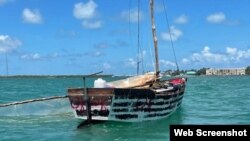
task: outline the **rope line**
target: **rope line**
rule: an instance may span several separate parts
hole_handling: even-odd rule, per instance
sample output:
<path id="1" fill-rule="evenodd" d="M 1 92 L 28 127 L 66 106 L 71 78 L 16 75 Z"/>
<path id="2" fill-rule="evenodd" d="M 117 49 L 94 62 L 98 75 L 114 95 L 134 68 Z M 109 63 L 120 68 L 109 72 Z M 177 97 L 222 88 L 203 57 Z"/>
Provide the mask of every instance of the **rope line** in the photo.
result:
<path id="1" fill-rule="evenodd" d="M 174 47 L 172 36 L 169 23 L 167 12 L 164 0 L 162 0 L 163 2 L 164 9 L 165 15 L 165 19 L 166 19 L 169 32 L 170 39 L 171 41 L 171 45 L 173 52 L 175 60 L 175 62 L 177 69 L 177 73 L 179 73 L 179 67 L 177 61 L 177 59 Z"/>

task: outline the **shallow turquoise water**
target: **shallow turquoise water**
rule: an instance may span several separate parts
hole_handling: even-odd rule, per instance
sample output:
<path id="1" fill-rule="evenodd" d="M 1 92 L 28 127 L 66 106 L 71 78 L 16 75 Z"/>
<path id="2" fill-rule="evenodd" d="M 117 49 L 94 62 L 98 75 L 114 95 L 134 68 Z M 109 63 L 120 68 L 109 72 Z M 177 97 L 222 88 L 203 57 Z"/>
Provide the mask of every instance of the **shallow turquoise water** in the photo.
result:
<path id="1" fill-rule="evenodd" d="M 32 103 L 19 106 L 12 106 L 4 108 L 0 108 L 0 140 L 13 140 L 26 141 L 30 140 L 47 141 L 55 140 L 68 141 L 81 141 L 85 140 L 90 141 L 108 141 L 113 140 L 124 141 L 128 140 L 149 141 L 156 141 L 154 140 L 164 141 L 169 140 L 169 125 L 174 124 L 250 124 L 250 76 L 222 76 L 220 77 L 189 77 L 186 90 L 181 108 L 167 118 L 161 120 L 136 123 L 129 123 L 107 122 L 101 124 L 93 125 L 79 129 L 76 128 L 81 121 L 74 118 L 67 99 L 63 99 Z M 8 79 L 0 78 L 0 103 L 4 103 L 21 100 L 58 95 L 66 95 L 67 88 L 72 87 L 81 87 L 83 83 L 81 78 L 14 78 Z M 94 83 L 92 78 L 87 85 L 90 86 Z"/>

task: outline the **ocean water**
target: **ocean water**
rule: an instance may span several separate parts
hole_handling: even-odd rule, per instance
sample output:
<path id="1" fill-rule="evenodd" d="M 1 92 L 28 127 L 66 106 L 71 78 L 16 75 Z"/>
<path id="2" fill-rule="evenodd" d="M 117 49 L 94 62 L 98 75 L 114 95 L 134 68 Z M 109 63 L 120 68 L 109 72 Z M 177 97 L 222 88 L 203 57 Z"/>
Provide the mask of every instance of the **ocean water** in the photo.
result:
<path id="1" fill-rule="evenodd" d="M 67 99 L 59 99 L 20 105 L 0 108 L 0 140 L 3 141 L 52 141 L 56 140 L 65 141 L 139 141 L 169 141 L 169 125 L 174 124 L 250 124 L 250 76 L 222 76 L 204 77 L 200 77 L 189 77 L 184 97 L 180 108 L 167 118 L 155 121 L 151 121 L 135 123 L 108 122 L 87 126 L 83 128 L 77 129 L 82 120 L 75 119 L 71 110 Z M 74 87 L 80 87 L 84 84 L 81 78 L 52 78 L 0 78 L 0 104 L 16 101 L 52 96 L 61 96 L 66 95 L 67 88 Z M 93 85 L 94 79 L 88 79 L 88 86 Z M 103 78 L 109 81 L 115 78 Z"/>

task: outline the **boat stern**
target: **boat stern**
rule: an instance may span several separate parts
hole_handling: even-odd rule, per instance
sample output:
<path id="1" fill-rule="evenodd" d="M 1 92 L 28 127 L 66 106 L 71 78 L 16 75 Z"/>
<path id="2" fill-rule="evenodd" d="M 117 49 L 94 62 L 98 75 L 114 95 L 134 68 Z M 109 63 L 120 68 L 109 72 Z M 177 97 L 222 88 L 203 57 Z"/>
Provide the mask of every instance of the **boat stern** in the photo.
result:
<path id="1" fill-rule="evenodd" d="M 110 111 L 110 106 L 112 102 L 113 91 L 115 91 L 111 88 L 87 88 L 86 91 L 86 95 L 84 88 L 70 88 L 72 89 L 68 89 L 68 93 L 70 104 L 76 118 L 83 119 L 87 119 L 88 113 L 87 105 L 88 103 L 88 99 L 89 99 L 91 119 L 96 120 L 108 120 L 108 118 Z"/>

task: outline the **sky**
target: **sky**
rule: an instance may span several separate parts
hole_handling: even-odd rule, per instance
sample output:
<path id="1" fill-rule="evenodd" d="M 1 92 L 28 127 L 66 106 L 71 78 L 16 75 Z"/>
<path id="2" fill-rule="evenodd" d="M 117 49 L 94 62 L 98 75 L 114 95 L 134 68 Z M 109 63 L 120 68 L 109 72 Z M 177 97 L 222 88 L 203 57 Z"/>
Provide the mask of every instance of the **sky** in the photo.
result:
<path id="1" fill-rule="evenodd" d="M 154 71 L 154 53 L 149 6 L 148 0 L 67 0 L 61 1 L 57 0 L 0 0 L 0 75 L 7 75 L 6 62 L 8 62 L 8 75 L 74 75 L 89 74 L 101 71 L 105 74 L 124 75 L 132 75 L 136 74 L 137 59 L 140 63 L 140 73 L 148 71 Z M 199 69 L 203 67 L 210 68 L 236 68 L 250 66 L 250 15 L 249 0 L 155 0 L 155 23 L 158 42 L 160 70 L 163 71 L 171 69 L 176 70 L 175 59 L 171 42 L 171 37 L 173 44 L 177 61 L 180 69 L 184 70 L 189 69 Z"/>

